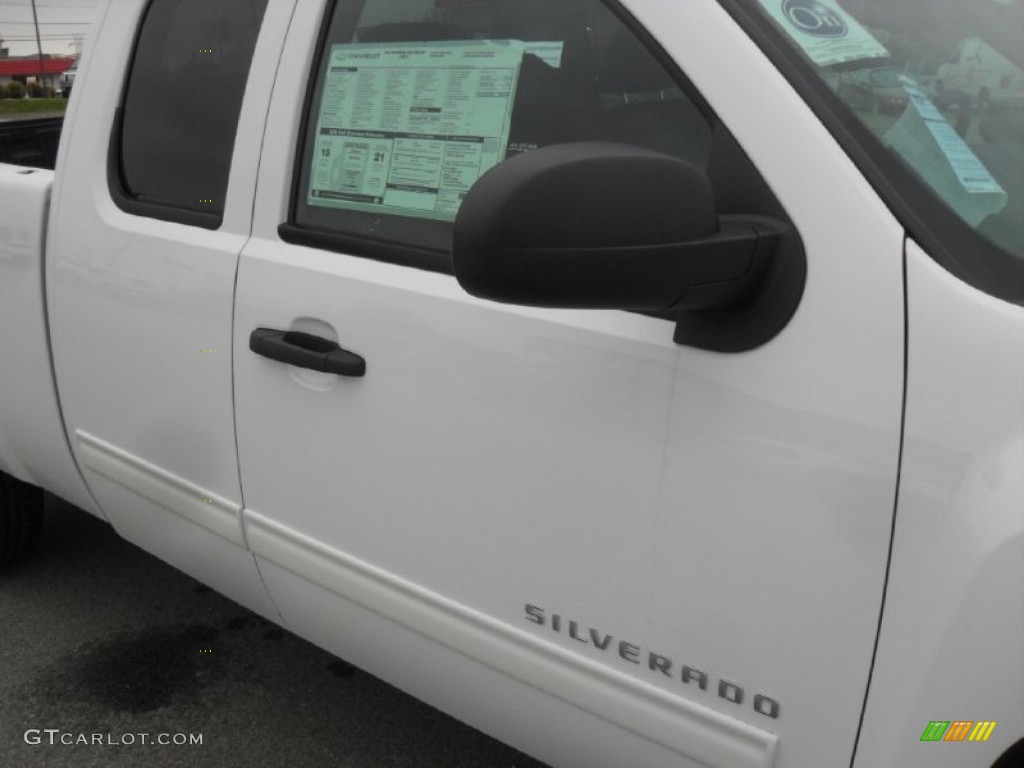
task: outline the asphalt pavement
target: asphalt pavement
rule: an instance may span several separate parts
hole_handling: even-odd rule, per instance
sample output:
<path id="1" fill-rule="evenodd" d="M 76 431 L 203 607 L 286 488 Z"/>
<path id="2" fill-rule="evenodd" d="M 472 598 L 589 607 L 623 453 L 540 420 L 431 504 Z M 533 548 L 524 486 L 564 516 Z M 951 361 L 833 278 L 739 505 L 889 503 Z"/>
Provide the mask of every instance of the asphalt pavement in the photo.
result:
<path id="1" fill-rule="evenodd" d="M 45 544 L 31 560 L 0 574 L 0 767 L 15 768 L 42 766 L 108 767 L 137 766 L 251 767 L 256 766 L 383 768 L 545 768 L 542 764 L 462 724 L 268 622 L 119 538 L 106 524 L 48 496 Z"/>

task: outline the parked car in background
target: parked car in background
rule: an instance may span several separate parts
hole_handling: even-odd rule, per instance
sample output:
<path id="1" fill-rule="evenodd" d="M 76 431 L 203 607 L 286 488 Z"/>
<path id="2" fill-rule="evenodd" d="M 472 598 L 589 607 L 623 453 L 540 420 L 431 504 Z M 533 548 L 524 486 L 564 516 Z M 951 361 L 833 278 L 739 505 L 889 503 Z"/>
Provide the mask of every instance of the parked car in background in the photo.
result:
<path id="1" fill-rule="evenodd" d="M 78 60 L 61 76 L 61 90 L 62 96 L 66 99 L 70 97 L 77 72 L 78 64 Z"/>
<path id="2" fill-rule="evenodd" d="M 984 111 L 994 107 L 1024 107 L 1024 70 L 1001 52 L 977 37 L 971 37 L 962 41 L 956 48 L 950 60 L 939 67 L 937 78 L 947 90 L 958 90 L 969 94 L 977 108 Z"/>
<path id="3" fill-rule="evenodd" d="M 856 73 L 829 71 L 823 71 L 820 76 L 837 95 L 843 103 L 855 111 L 862 112 L 874 111 L 876 102 L 870 87 L 856 77 Z"/>
<path id="4" fill-rule="evenodd" d="M 898 115 L 905 109 L 909 101 L 904 83 L 907 76 L 903 68 L 895 65 L 859 71 L 858 82 L 870 91 L 873 97 L 875 110 L 881 114 Z"/>

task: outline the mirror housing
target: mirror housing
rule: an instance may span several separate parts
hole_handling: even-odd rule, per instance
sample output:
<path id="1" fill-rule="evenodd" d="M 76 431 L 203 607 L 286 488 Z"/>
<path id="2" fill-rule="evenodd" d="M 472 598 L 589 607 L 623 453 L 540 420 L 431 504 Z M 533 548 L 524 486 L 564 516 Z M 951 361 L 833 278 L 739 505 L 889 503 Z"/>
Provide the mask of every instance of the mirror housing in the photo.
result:
<path id="1" fill-rule="evenodd" d="M 546 307 L 657 311 L 721 309 L 737 306 L 750 294 L 777 242 L 778 232 L 759 219 L 718 218 L 713 191 L 707 177 L 696 167 L 680 159 L 630 145 L 591 142 L 555 145 L 527 153 L 500 164 L 483 175 L 465 197 L 455 222 L 453 246 L 454 273 L 462 286 L 472 295 L 501 302 Z"/>

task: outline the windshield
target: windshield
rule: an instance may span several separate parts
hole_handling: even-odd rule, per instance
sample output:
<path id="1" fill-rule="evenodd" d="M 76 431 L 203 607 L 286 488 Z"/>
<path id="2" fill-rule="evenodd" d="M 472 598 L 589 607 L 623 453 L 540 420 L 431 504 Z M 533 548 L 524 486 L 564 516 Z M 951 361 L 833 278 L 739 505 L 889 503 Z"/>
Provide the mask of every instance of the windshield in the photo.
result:
<path id="1" fill-rule="evenodd" d="M 875 149 L 896 156 L 942 203 L 981 237 L 1018 258 L 1024 258 L 1024 0 L 749 0 L 763 17 L 771 20 L 841 102 L 848 120 L 862 123 L 878 141 Z"/>

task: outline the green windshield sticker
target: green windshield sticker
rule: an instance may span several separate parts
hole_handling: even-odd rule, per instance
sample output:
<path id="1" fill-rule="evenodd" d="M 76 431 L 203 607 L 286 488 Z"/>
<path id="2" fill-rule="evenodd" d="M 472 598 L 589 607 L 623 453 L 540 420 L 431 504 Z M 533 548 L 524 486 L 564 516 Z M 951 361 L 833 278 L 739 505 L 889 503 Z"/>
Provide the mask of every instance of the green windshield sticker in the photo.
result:
<path id="1" fill-rule="evenodd" d="M 525 45 L 515 41 L 457 41 L 453 42 L 346 44 L 332 46 L 317 124 L 308 205 L 404 215 L 452 221 L 467 191 L 483 173 L 504 159 L 508 143 L 512 111 Z"/>
<path id="2" fill-rule="evenodd" d="M 525 53 L 534 55 L 543 61 L 552 68 L 557 69 L 561 67 L 564 47 L 564 42 L 560 41 L 554 41 L 550 42 L 525 42 Z"/>
<path id="3" fill-rule="evenodd" d="M 888 57 L 890 53 L 870 32 L 839 6 L 837 0 L 758 0 L 761 4 L 798 46 L 819 66 L 827 66 L 846 62 Z"/>
<path id="4" fill-rule="evenodd" d="M 977 156 L 924 92 L 911 78 L 902 75 L 900 79 L 910 105 L 885 136 L 886 143 L 909 163 L 967 222 L 976 227 L 989 216 L 1003 210 L 1008 202 L 1008 195 Z"/>

